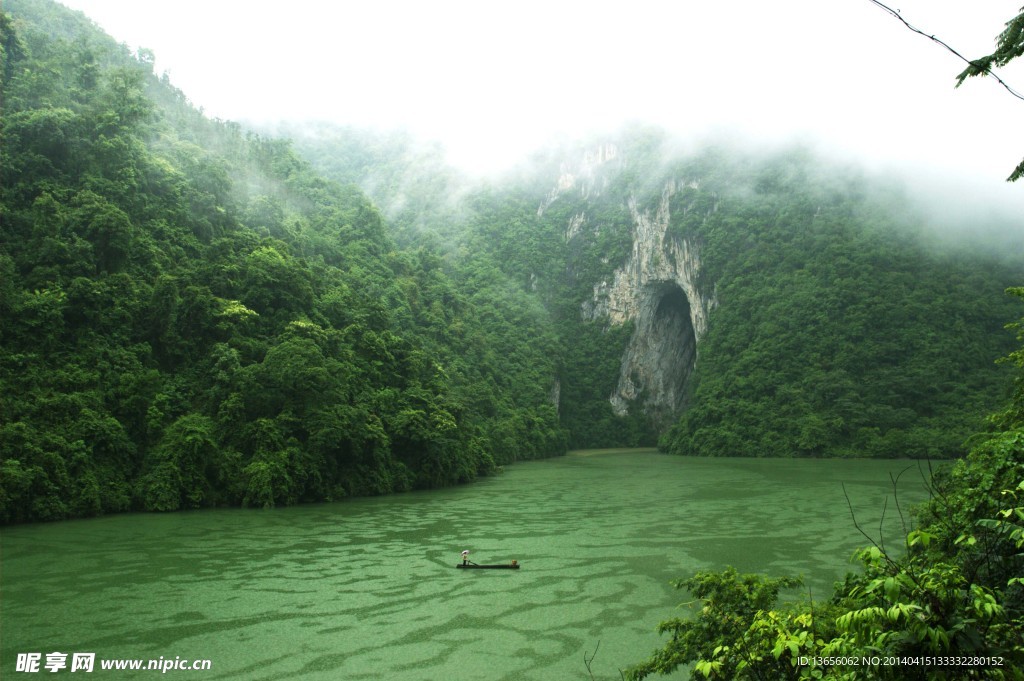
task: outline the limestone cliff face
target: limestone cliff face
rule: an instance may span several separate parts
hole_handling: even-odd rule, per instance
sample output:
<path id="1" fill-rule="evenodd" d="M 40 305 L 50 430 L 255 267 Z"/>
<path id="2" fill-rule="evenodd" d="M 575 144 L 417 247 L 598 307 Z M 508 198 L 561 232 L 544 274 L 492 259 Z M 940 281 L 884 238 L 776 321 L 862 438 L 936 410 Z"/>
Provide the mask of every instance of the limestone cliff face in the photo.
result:
<path id="1" fill-rule="evenodd" d="M 613 144 L 600 145 L 593 151 L 585 153 L 580 163 L 576 165 L 562 164 L 556 185 L 538 208 L 538 216 L 542 215 L 545 210 L 562 195 L 569 192 L 578 192 L 583 199 L 598 194 L 608 186 L 608 166 L 617 167 L 616 161 L 619 155 L 617 146 Z"/>
<path id="2" fill-rule="evenodd" d="M 591 297 L 581 304 L 581 315 L 587 320 L 605 320 L 610 326 L 634 322 L 634 331 L 622 356 L 617 387 L 609 397 L 616 413 L 623 415 L 639 407 L 659 430 L 671 424 L 683 408 L 687 385 L 696 361 L 699 342 L 707 330 L 709 313 L 716 304 L 713 286 L 701 280 L 702 265 L 698 245 L 671 232 L 670 198 L 684 189 L 699 190 L 699 182 L 671 180 L 664 185 L 657 207 L 641 209 L 632 193 L 625 200 L 631 220 L 632 248 L 627 258 L 609 278 L 595 283 Z M 560 193 L 569 191 L 594 192 L 601 187 L 601 174 L 597 166 L 615 158 L 606 152 L 593 155 L 582 176 L 586 184 L 565 182 L 567 172 L 548 202 L 549 206 Z M 601 225 L 589 225 L 585 212 L 574 216 L 566 226 L 566 241 L 582 238 L 601 229 Z"/>

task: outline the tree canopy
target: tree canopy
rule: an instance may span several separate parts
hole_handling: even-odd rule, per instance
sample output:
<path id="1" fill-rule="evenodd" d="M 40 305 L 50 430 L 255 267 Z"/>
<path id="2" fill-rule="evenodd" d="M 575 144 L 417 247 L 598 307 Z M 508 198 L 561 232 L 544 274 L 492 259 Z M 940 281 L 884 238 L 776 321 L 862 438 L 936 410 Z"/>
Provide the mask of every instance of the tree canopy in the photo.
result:
<path id="1" fill-rule="evenodd" d="M 827 600 L 779 600 L 780 590 L 800 585 L 797 576 L 740 575 L 734 570 L 699 573 L 675 584 L 695 596 L 693 616 L 662 621 L 657 630 L 671 636 L 664 646 L 625 672 L 627 679 L 643 679 L 691 664 L 695 678 L 738 679 L 920 679 L 953 678 L 1020 679 L 1024 665 L 1024 579 L 1024 430 L 1024 351 L 1017 349 L 1005 359 L 1016 367 L 1016 390 L 1008 405 L 988 418 L 990 428 L 966 457 L 933 477 L 930 499 L 913 520 L 903 515 L 906 532 L 902 546 L 888 547 L 861 527 L 869 544 L 855 555 L 862 570 L 848 575 Z M 1024 343 L 1024 320 L 1012 325 Z M 1014 288 L 1012 294 L 1024 299 L 1024 288 Z"/>
<path id="2" fill-rule="evenodd" d="M 948 248 L 930 235 L 926 219 L 896 189 L 855 169 L 836 167 L 797 147 L 757 155 L 718 143 L 682 152 L 664 132 L 635 125 L 599 141 L 619 153 L 594 160 L 595 139 L 549 149 L 506 177 L 472 182 L 409 137 L 320 128 L 313 137 L 293 130 L 296 142 L 204 116 L 153 65 L 152 53 L 119 46 L 82 15 L 45 0 L 9 0 L 0 14 L 0 75 L 4 98 L 0 151 L 0 461 L 0 521 L 48 520 L 135 509 L 166 510 L 221 505 L 268 506 L 454 484 L 492 473 L 508 462 L 563 453 L 567 447 L 654 445 L 681 455 L 954 457 L 1008 387 L 1009 377 L 992 361 L 1010 351 L 1013 338 L 1001 328 L 1012 303 L 999 293 L 1021 280 L 1020 244 Z M 699 286 L 715 299 L 681 411 L 666 431 L 635 399 L 621 415 L 610 403 L 635 326 L 580 313 L 602 284 L 612 281 L 634 248 L 635 217 L 660 206 L 668 182 L 680 188 L 668 200 L 669 240 L 686 240 L 700 256 Z"/>
<path id="3" fill-rule="evenodd" d="M 244 131 L 236 124 L 204 118 L 165 78 L 153 75 L 151 55 L 118 46 L 82 16 L 47 1 L 11 0 L 0 17 L 4 100 L 0 245 L 0 385 L 0 520 L 47 520 L 134 509 L 163 511 L 226 504 L 268 506 L 454 484 L 492 473 L 503 463 L 564 452 L 566 436 L 550 396 L 559 354 L 544 311 L 485 264 L 454 273 L 434 246 L 397 247 L 378 209 L 359 189 L 322 178 L 285 141 Z"/>

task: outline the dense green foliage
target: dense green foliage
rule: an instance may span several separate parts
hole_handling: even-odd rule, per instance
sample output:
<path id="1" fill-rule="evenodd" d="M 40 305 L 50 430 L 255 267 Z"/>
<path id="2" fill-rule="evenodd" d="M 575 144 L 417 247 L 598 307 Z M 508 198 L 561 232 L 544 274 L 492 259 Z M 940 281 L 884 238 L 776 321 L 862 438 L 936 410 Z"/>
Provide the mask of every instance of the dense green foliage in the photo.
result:
<path id="1" fill-rule="evenodd" d="M 979 415 L 994 408 L 1006 379 L 994 360 L 1009 351 L 1012 338 L 1002 330 L 1003 320 L 1012 316 L 1012 302 L 1001 291 L 1021 280 L 1021 264 L 978 250 L 940 248 L 917 217 L 900 207 L 901 199 L 851 171 L 823 170 L 798 151 L 783 153 L 747 167 L 732 167 L 723 175 L 703 174 L 700 190 L 676 195 L 675 230 L 702 243 L 707 276 L 717 283 L 718 307 L 702 348 L 692 408 L 662 440 L 662 446 L 673 453 L 715 455 L 948 457 L 959 454 L 963 440 L 982 426 Z"/>
<path id="2" fill-rule="evenodd" d="M 421 143 L 408 132 L 396 131 L 388 132 L 351 128 L 343 128 L 327 123 L 281 124 L 271 129 L 275 133 L 294 140 L 295 149 L 325 176 L 341 183 L 358 185 L 381 210 L 397 243 L 401 245 L 418 245 L 426 239 L 440 244 L 453 240 L 461 224 L 461 198 L 470 185 L 470 179 L 446 163 L 443 149 L 436 145 Z"/>
<path id="3" fill-rule="evenodd" d="M 972 225 L 978 243 L 949 246 L 896 188 L 849 168 L 830 166 L 800 148 L 753 156 L 722 143 L 684 152 L 659 130 L 628 128 L 612 138 L 617 153 L 595 162 L 597 142 L 550 150 L 513 174 L 472 187 L 452 173 L 439 171 L 436 155 L 418 150 L 408 138 L 320 126 L 306 136 L 302 148 L 330 177 L 357 182 L 398 217 L 411 204 L 417 211 L 402 218 L 402 233 L 443 235 L 451 263 L 467 253 L 500 269 L 512 285 L 536 297 L 548 310 L 562 345 L 560 415 L 573 447 L 654 444 L 674 453 L 703 455 L 940 457 L 959 456 L 963 440 L 982 427 L 981 414 L 995 407 L 1007 380 L 993 360 L 1011 350 L 1012 337 L 1001 329 L 1013 306 L 1001 292 L 1024 276 L 1020 236 L 995 238 L 1001 226 L 984 220 Z M 633 329 L 584 320 L 579 312 L 599 282 L 609 282 L 630 253 L 635 227 L 629 203 L 653 215 L 669 182 L 680 188 L 669 198 L 670 237 L 694 243 L 702 260 L 701 286 L 718 301 L 700 350 L 687 410 L 668 432 L 658 434 L 637 403 L 626 418 L 614 416 L 608 400 L 618 381 L 618 366 Z M 438 185 L 465 198 L 457 207 L 428 199 Z"/>
<path id="4" fill-rule="evenodd" d="M 508 286 L 539 301 L 550 318 L 552 333 L 560 339 L 559 416 L 569 435 L 571 447 L 655 445 L 658 435 L 639 409 L 624 418 L 615 415 L 607 398 L 616 386 L 622 352 L 632 332 L 629 326 L 609 328 L 602 321 L 587 322 L 580 320 L 580 303 L 591 295 L 595 281 L 609 277 L 630 252 L 632 237 L 630 216 L 623 199 L 631 188 L 627 174 L 608 174 L 609 190 L 588 197 L 549 199 L 563 163 L 583 153 L 584 148 L 555 149 L 515 173 L 474 183 L 439 164 L 436 150 L 418 147 L 405 135 L 387 135 L 323 124 L 310 128 L 284 128 L 298 139 L 297 145 L 325 175 L 336 180 L 357 182 L 394 220 L 400 239 L 443 244 L 456 279 L 468 262 L 500 271 Z M 566 241 L 566 227 L 572 217 L 583 210 L 599 228 L 585 238 Z M 437 192 L 442 191 L 449 200 L 439 200 Z"/>
<path id="5" fill-rule="evenodd" d="M 659 130 L 626 128 L 596 156 L 590 142 L 549 150 L 508 176 L 472 183 L 406 135 L 330 129 L 286 129 L 297 144 L 205 117 L 164 77 L 152 73 L 153 54 L 118 46 L 81 15 L 44 0 L 10 0 L 0 16 L 3 97 L 0 207 L 0 521 L 53 519 L 130 509 L 166 510 L 224 504 L 274 505 L 459 483 L 518 459 L 551 455 L 575 447 L 655 444 L 673 453 L 762 456 L 953 456 L 999 398 L 1007 380 L 992 361 L 1010 350 L 1011 337 L 1000 329 L 1011 303 L 998 293 L 1022 278 L 1019 243 L 998 258 L 982 249 L 941 249 L 897 192 L 796 149 L 756 156 L 719 145 L 682 152 Z M 609 403 L 634 326 L 581 314 L 599 285 L 610 282 L 634 248 L 635 213 L 650 214 L 667 199 L 670 239 L 688 240 L 703 261 L 698 287 L 715 302 L 680 419 L 666 433 L 634 402 L 624 418 Z"/>
<path id="6" fill-rule="evenodd" d="M 839 585 L 829 602 L 777 603 L 796 579 L 704 572 L 678 583 L 698 600 L 695 614 L 662 623 L 669 642 L 627 674 L 635 680 L 689 665 L 706 678 L 932 678 L 941 673 L 925 665 L 849 666 L 806 659 L 983 656 L 1004 662 L 940 672 L 951 678 L 1024 678 L 1024 352 L 1001 327 L 1016 302 L 1000 292 L 1022 278 L 1019 243 L 1001 253 L 940 246 L 898 192 L 794 149 L 755 158 L 720 146 L 680 154 L 655 130 L 621 132 L 614 159 L 590 167 L 568 191 L 554 189 L 587 145 L 553 151 L 512 176 L 472 185 L 406 138 L 326 130 L 292 143 L 207 119 L 153 69 L 151 53 L 129 54 L 78 14 L 43 0 L 7 0 L 0 15 L 0 323 L 0 523 L 50 520 L 137 509 L 163 511 L 221 505 L 269 506 L 448 485 L 472 480 L 514 460 L 559 454 L 568 447 L 660 444 L 668 452 L 698 455 L 952 457 L 985 424 L 977 415 L 994 409 L 1009 381 L 993 360 L 1004 354 L 1018 370 L 1010 402 L 973 438 L 971 454 L 934 477 L 934 494 L 897 552 L 876 542 L 857 554 L 863 569 Z M 629 256 L 635 227 L 629 206 L 653 213 L 669 181 L 670 237 L 694 243 L 704 264 L 699 286 L 716 301 L 680 421 L 660 435 L 636 404 L 624 419 L 608 403 L 633 326 L 584 319 L 580 309 Z"/>
<path id="7" fill-rule="evenodd" d="M 465 226 L 452 232 L 466 250 L 499 266 L 510 281 L 538 298 L 549 311 L 566 350 L 561 369 L 561 415 L 574 447 L 652 444 L 658 436 L 637 403 L 626 420 L 613 414 L 607 401 L 617 382 L 618 364 L 633 329 L 584 320 L 579 312 L 599 282 L 609 282 L 629 255 L 636 227 L 628 205 L 650 215 L 658 211 L 667 183 L 678 187 L 668 200 L 669 236 L 693 243 L 704 265 L 699 285 L 718 302 L 700 349 L 687 410 L 659 442 L 669 452 L 694 455 L 944 457 L 960 455 L 963 440 L 984 426 L 979 415 L 994 408 L 1006 387 L 1006 375 L 993 361 L 1011 349 L 1012 339 L 1001 327 L 1014 311 L 1003 291 L 1024 276 L 1020 235 L 994 240 L 1000 226 L 981 221 L 970 226 L 978 236 L 976 244 L 949 246 L 896 188 L 849 168 L 830 166 L 801 148 L 754 156 L 722 144 L 681 152 L 662 131 L 631 127 L 614 138 L 616 153 L 594 162 L 596 143 L 553 150 L 514 174 L 470 191 L 458 216 Z M 339 150 L 352 147 L 352 130 L 339 135 Z M 567 174 L 576 178 L 568 188 L 556 189 Z M 407 154 L 381 162 L 402 165 Z M 333 138 L 325 134 L 318 139 L 329 148 Z"/>
<path id="8" fill-rule="evenodd" d="M 117 46 L 80 15 L 45 1 L 11 0 L 1 16 L 4 96 L 0 252 L 0 521 L 47 520 L 131 509 L 170 510 L 220 504 L 274 505 L 466 482 L 514 459 L 561 453 L 566 440 L 550 398 L 559 354 L 543 309 L 506 283 L 495 269 L 468 262 L 456 283 L 433 248 L 397 249 L 378 211 L 358 189 L 322 179 L 282 141 L 244 133 L 237 125 L 205 119 L 164 79 L 153 76 L 151 55 Z"/>
<path id="9" fill-rule="evenodd" d="M 992 430 L 978 442 L 968 456 L 935 477 L 932 497 L 919 515 L 917 529 L 908 529 L 904 545 L 893 551 L 876 538 L 856 556 L 864 569 L 839 585 L 830 601 L 777 605 L 779 587 L 793 585 L 793 578 L 773 579 L 756 575 L 701 573 L 678 584 L 698 598 L 694 617 L 668 620 L 659 627 L 672 638 L 648 660 L 628 670 L 627 678 L 640 679 L 692 664 L 696 678 L 739 679 L 904 679 L 965 678 L 1024 679 L 1024 414 L 1024 350 L 1017 350 L 1008 357 L 1017 368 L 1017 388 L 1009 407 L 989 418 Z M 1024 321 L 1015 325 L 1024 342 Z M 1024 288 L 1013 292 L 1024 299 Z"/>

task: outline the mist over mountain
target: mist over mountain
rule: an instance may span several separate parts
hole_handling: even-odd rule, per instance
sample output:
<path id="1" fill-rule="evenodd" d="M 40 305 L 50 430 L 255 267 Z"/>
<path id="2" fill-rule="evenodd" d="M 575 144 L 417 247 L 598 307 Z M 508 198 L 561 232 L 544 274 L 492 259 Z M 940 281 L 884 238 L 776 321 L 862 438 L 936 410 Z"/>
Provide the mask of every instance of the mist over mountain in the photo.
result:
<path id="1" fill-rule="evenodd" d="M 853 525 L 869 543 L 833 594 L 778 603 L 801 580 L 710 568 L 675 584 L 693 596 L 694 613 L 662 622 L 665 646 L 620 674 L 634 681 L 687 666 L 704 677 L 898 679 L 954 674 L 1019 679 L 1023 648 L 1024 384 L 1024 228 L 1017 198 L 939 170 L 879 168 L 811 142 L 752 141 L 734 135 L 694 136 L 643 122 L 564 138 L 502 173 L 479 175 L 450 166 L 442 147 L 408 132 L 293 121 L 259 129 L 207 116 L 156 67 L 154 53 L 120 44 L 84 15 L 49 0 L 6 0 L 0 17 L 0 524 L 52 521 L 126 512 L 294 505 L 468 484 L 520 461 L 562 455 L 570 448 L 648 446 L 686 457 L 918 458 L 930 499 L 911 516 L 895 499 L 904 534 L 896 549 L 863 529 L 844 486 Z M 437 604 L 402 586 L 409 570 L 363 575 L 401 554 L 435 571 L 442 546 L 423 549 L 403 522 L 425 506 L 410 505 L 391 517 L 374 504 L 362 508 L 385 519 L 360 526 L 360 515 L 328 512 L 309 534 L 287 513 L 266 516 L 287 526 L 263 557 L 236 550 L 265 540 L 247 514 L 237 524 L 258 539 L 193 553 L 194 532 L 175 537 L 168 562 L 154 563 L 131 537 L 65 574 L 88 577 L 105 604 L 134 571 L 154 571 L 162 593 L 140 609 L 153 644 L 178 643 L 191 622 L 203 638 L 217 629 L 243 650 L 294 616 L 297 641 L 318 626 L 330 645 L 269 654 L 290 674 L 329 674 L 342 667 L 332 637 L 358 630 L 366 609 L 378 609 L 413 662 L 445 656 L 422 642 L 450 625 L 410 630 L 401 616 L 410 602 Z M 630 571 L 659 540 L 706 563 L 701 543 L 679 531 L 675 494 L 618 528 L 639 478 L 624 480 L 619 509 L 559 478 L 542 526 L 494 512 L 485 533 L 554 547 L 548 570 L 563 570 L 562 533 L 584 534 L 580 561 L 601 553 L 599 570 L 571 574 L 571 585 L 625 571 L 621 589 L 578 598 L 608 601 L 615 618 L 627 620 L 617 603 L 641 590 Z M 721 521 L 725 539 L 739 546 L 773 520 L 789 537 L 829 523 L 799 523 L 822 505 L 795 488 L 793 511 L 756 527 L 761 465 L 731 494 L 749 508 L 737 518 L 704 505 L 691 522 Z M 536 670 L 579 643 L 570 637 L 534 648 L 523 624 L 548 603 L 532 603 L 499 632 Z M 61 572 L 35 578 L 22 567 L 24 632 L 37 632 L 36 594 L 53 587 L 63 614 L 69 592 Z M 250 590 L 252 573 L 266 568 L 273 615 L 241 617 L 232 583 Z M 448 540 L 477 523 L 478 507 L 454 521 L 434 504 L 428 536 Z M 595 541 L 573 525 L 574 516 L 603 513 L 596 527 L 642 538 L 626 556 L 613 536 Z M 374 583 L 325 615 L 318 599 L 346 576 Z M 19 550 L 38 543 L 33 565 L 51 565 L 64 546 L 26 528 Z M 4 650 L 5 663 L 27 672 L 43 655 Z M 680 478 L 679 493 L 714 498 L 721 485 L 691 486 Z M 454 628 L 481 626 L 458 600 Z M 194 599 L 219 590 L 232 594 L 208 611 Z M 367 528 L 390 536 L 362 544 L 344 538 Z M 321 573 L 305 562 L 311 546 L 332 566 Z M 642 532 L 646 521 L 671 529 L 655 542 Z M 798 538 L 800 552 L 819 550 L 820 536 Z M 277 585 L 294 577 L 308 601 Z M 232 663 L 248 674 L 255 658 L 240 655 Z M 67 654 L 53 652 L 45 665 L 55 672 Z M 351 573 L 332 571 L 338 557 L 355 565 Z M 198 554 L 211 562 L 178 574 Z"/>
<path id="2" fill-rule="evenodd" d="M 825 158 L 799 144 L 749 151 L 728 140 L 688 143 L 652 126 L 634 126 L 546 151 L 499 179 L 444 181 L 462 198 L 460 209 L 449 203 L 433 220 L 428 203 L 396 228 L 415 235 L 417 225 L 435 222 L 433 233 L 471 253 L 488 253 L 513 283 L 542 300 L 567 338 L 577 339 L 562 372 L 562 413 L 574 446 L 651 443 L 662 433 L 662 444 L 673 451 L 702 454 L 948 456 L 981 424 L 977 416 L 998 403 L 999 388 L 984 398 L 971 387 L 1002 382 L 994 358 L 1009 350 L 1013 339 L 1000 327 L 1014 315 L 1014 303 L 1000 292 L 1020 279 L 1024 229 L 998 202 L 985 209 L 968 186 L 941 194 L 943 205 L 960 205 L 960 214 L 922 200 L 921 186 Z M 391 153 L 381 151 L 376 132 L 324 128 L 313 143 L 297 143 L 325 173 L 334 174 L 338 158 L 363 158 L 374 147 L 377 162 L 364 178 L 348 176 L 374 193 L 381 173 L 394 180 L 375 196 L 382 206 L 403 205 L 435 177 L 436 155 L 419 174 L 410 139 Z M 653 349 L 639 357 L 635 347 L 660 331 L 652 326 L 638 336 L 633 326 L 646 323 L 639 311 L 608 310 L 607 289 L 618 284 L 622 295 L 668 300 L 689 278 L 700 284 L 684 294 L 684 334 L 708 334 L 698 342 L 675 337 L 665 343 L 697 346 L 686 367 L 664 384 L 673 364 Z M 691 266 L 673 262 L 680 244 L 694 257 Z M 627 286 L 620 282 L 646 267 L 652 271 Z M 677 270 L 654 272 L 659 257 Z M 972 410 L 960 410 L 964 400 L 980 399 Z"/>
<path id="3" fill-rule="evenodd" d="M 22 0 L 6 4 L 4 18 L 3 223 L 0 304 L 5 319 L 0 357 L 2 484 L 0 515 L 6 521 L 48 520 L 135 509 L 168 510 L 217 505 L 270 506 L 451 484 L 491 473 L 510 460 L 564 453 L 565 434 L 550 398 L 558 354 L 543 311 L 524 293 L 508 289 L 494 268 L 450 272 L 432 247 L 398 249 L 379 211 L 359 189 L 318 176 L 283 140 L 257 135 L 231 123 L 206 119 L 164 78 L 155 77 L 146 54 L 133 55 L 96 30 L 83 16 L 46 1 Z"/>
<path id="4" fill-rule="evenodd" d="M 1018 313 L 1004 290 L 1022 279 L 1019 223 L 1005 212 L 943 213 L 943 220 L 889 178 L 794 144 L 750 148 L 734 139 L 684 140 L 656 126 L 635 125 L 551 146 L 504 174 L 476 178 L 449 166 L 440 147 L 403 132 L 289 124 L 261 134 L 202 115 L 166 77 L 154 74 L 152 54 L 118 45 L 82 15 L 42 0 L 14 0 L 5 7 L 3 197 L 3 422 L 0 426 L 7 520 L 49 519 L 137 508 L 162 510 L 224 504 L 271 505 L 452 484 L 487 474 L 509 461 L 561 453 L 568 447 L 659 444 L 669 452 L 713 456 L 955 457 L 1009 388 L 1009 375 L 994 362 L 1014 347 L 1004 325 Z M 970 206 L 978 198 L 946 191 L 944 201 Z"/>

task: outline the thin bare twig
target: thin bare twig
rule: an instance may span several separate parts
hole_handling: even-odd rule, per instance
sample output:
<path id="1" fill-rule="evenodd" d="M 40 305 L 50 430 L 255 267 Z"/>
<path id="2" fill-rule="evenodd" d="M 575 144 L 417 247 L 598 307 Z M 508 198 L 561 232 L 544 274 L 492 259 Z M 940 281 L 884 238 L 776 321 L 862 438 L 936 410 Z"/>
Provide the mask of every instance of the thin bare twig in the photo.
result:
<path id="1" fill-rule="evenodd" d="M 591 667 L 591 665 L 597 653 L 600 646 L 600 639 L 596 646 L 593 654 L 588 659 L 586 650 L 584 653 L 584 663 L 592 681 L 594 680 L 594 676 Z"/>
<path id="2" fill-rule="evenodd" d="M 857 519 L 849 496 L 845 487 L 845 483 L 841 484 L 851 515 L 854 526 L 858 531 L 863 536 L 876 548 L 880 551 L 881 555 L 890 567 L 894 569 L 899 568 L 889 556 L 881 545 L 877 542 L 867 533 L 863 529 L 860 525 Z"/>
<path id="3" fill-rule="evenodd" d="M 908 534 L 909 532 L 904 514 L 899 504 L 897 484 L 899 480 L 906 471 L 910 470 L 911 466 L 908 466 L 898 473 L 894 478 L 891 473 L 889 474 L 892 486 L 894 499 L 904 535 Z"/>
<path id="4" fill-rule="evenodd" d="M 885 554 L 884 539 L 884 520 L 887 508 L 888 497 L 886 497 L 883 502 L 883 507 L 882 512 L 879 523 L 879 543 L 881 551 Z"/>
<path id="5" fill-rule="evenodd" d="M 808 601 L 811 619 L 811 627 L 812 643 L 817 640 L 816 629 L 816 625 L 814 613 L 813 591 L 810 585 L 808 585 Z"/>
<path id="6" fill-rule="evenodd" d="M 978 68 L 980 67 L 981 72 L 992 77 L 1012 95 L 1019 99 L 1024 100 L 1024 95 L 1014 89 L 993 71 L 987 67 L 980 64 L 965 57 L 945 42 L 934 35 L 926 32 L 912 25 L 902 17 L 899 11 L 891 8 L 878 0 L 868 0 L 881 8 L 904 24 L 908 29 L 937 43 L 945 48 L 957 57 L 969 65 Z"/>
<path id="7" fill-rule="evenodd" d="M 941 511 L 932 513 L 931 515 L 936 523 L 942 525 L 948 534 L 954 534 L 955 529 L 951 519 L 953 514 L 951 508 L 951 504 L 945 491 L 934 483 L 934 478 L 935 472 L 930 458 L 926 460 L 928 473 L 926 477 L 922 471 L 922 477 L 924 481 L 924 485 L 929 497 L 929 502 L 934 502 L 941 506 Z M 921 464 L 919 460 L 918 465 L 920 471 Z"/>

